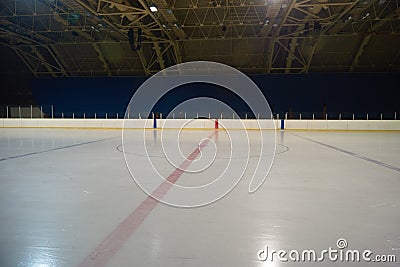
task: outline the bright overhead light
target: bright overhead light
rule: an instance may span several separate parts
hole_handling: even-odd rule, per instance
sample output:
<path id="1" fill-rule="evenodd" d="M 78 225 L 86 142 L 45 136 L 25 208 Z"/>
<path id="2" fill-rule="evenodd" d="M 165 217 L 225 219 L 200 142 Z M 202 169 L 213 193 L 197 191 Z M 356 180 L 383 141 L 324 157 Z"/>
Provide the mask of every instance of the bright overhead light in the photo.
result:
<path id="1" fill-rule="evenodd" d="M 363 20 L 370 16 L 370 13 L 366 13 L 362 18 Z"/>
<path id="2" fill-rule="evenodd" d="M 155 12 L 159 11 L 158 10 L 158 9 L 153 3 L 150 7 L 150 11 Z"/>

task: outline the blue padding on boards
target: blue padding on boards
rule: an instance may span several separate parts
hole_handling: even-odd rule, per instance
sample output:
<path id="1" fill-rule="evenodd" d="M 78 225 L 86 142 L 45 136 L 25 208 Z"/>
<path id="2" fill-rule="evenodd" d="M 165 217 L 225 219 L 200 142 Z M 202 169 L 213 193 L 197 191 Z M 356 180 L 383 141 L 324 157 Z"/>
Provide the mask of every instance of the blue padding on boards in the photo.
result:
<path id="1" fill-rule="evenodd" d="M 284 119 L 281 119 L 281 130 L 284 130 Z"/>
<path id="2" fill-rule="evenodd" d="M 155 115 L 154 118 L 153 128 L 157 128 L 157 120 Z"/>

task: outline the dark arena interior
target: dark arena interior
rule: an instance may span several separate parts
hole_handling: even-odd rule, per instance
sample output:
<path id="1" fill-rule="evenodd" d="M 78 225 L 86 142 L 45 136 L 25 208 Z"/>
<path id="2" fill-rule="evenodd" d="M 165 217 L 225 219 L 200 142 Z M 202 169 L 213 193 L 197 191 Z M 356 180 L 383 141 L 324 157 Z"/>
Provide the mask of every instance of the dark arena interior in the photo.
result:
<path id="1" fill-rule="evenodd" d="M 81 266 L 233 266 L 399 266 L 400 257 L 400 0 L 0 0 L 0 266 L 58 267 Z"/>

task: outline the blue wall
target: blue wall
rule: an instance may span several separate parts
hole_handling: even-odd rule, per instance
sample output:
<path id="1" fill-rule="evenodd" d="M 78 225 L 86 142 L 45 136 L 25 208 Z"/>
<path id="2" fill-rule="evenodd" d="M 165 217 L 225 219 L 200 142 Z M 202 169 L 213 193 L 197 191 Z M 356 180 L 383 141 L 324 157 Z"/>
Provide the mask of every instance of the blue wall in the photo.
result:
<path id="1" fill-rule="evenodd" d="M 291 111 L 299 111 L 322 112 L 325 104 L 328 112 L 354 112 L 358 113 L 375 112 L 381 112 L 392 113 L 400 111 L 400 105 L 396 97 L 400 87 L 400 75 L 395 73 L 377 74 L 344 74 L 266 75 L 254 75 L 250 77 L 261 89 L 269 102 L 274 113 L 282 113 Z M 144 77 L 93 77 L 88 78 L 57 78 L 35 79 L 32 83 L 32 94 L 37 105 L 54 105 L 57 114 L 70 112 L 91 114 L 95 112 L 100 116 L 105 113 L 123 115 L 131 97 L 137 88 L 145 81 Z M 206 84 L 192 84 L 179 87 L 164 97 L 157 105 L 155 110 L 164 113 L 172 109 L 175 105 L 183 100 L 196 96 L 203 96 L 214 97 L 232 105 L 238 111 L 246 111 L 246 106 L 240 100 L 223 88 Z"/>

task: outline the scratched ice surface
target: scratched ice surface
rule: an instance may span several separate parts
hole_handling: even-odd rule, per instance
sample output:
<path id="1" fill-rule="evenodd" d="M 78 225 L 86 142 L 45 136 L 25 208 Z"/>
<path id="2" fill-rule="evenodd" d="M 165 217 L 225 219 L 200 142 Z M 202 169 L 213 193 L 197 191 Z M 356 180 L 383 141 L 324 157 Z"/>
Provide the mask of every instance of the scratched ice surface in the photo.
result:
<path id="1" fill-rule="evenodd" d="M 298 263 L 260 262 L 256 253 L 267 246 L 273 250 L 312 249 L 319 251 L 331 247 L 336 248 L 336 242 L 340 237 L 347 240 L 349 249 L 370 250 L 377 254 L 395 254 L 399 263 L 400 257 L 400 133 L 330 132 L 278 132 L 277 154 L 269 176 L 264 185 L 254 194 L 248 194 L 248 184 L 254 167 L 251 163 L 242 180 L 232 192 L 212 205 L 191 209 L 174 208 L 151 200 L 131 179 L 122 154 L 118 148 L 121 143 L 121 131 L 22 129 L 0 129 L 0 266 L 121 266 L 298 266 Z M 227 135 L 221 132 L 218 137 L 216 166 L 194 176 L 183 173 L 176 182 L 182 185 L 202 184 L 209 181 L 226 161 Z M 202 131 L 191 131 L 183 138 L 182 149 L 184 154 L 189 155 L 209 133 Z M 149 142 L 154 142 L 150 152 L 155 156 L 161 155 L 159 134 L 148 131 Z M 175 169 L 161 159 L 155 161 L 161 172 L 169 176 Z M 325 261 L 317 266 L 366 266 L 365 263 L 345 263 Z M 394 263 L 377 263 L 373 266 L 398 266 Z M 210 145 L 202 149 L 206 158 Z M 175 188 L 171 188 L 165 194 L 173 194 Z M 303 266 L 314 266 L 318 263 L 307 263 Z M 141 142 L 132 135 L 132 142 Z"/>

